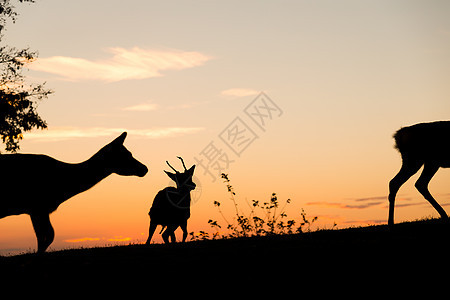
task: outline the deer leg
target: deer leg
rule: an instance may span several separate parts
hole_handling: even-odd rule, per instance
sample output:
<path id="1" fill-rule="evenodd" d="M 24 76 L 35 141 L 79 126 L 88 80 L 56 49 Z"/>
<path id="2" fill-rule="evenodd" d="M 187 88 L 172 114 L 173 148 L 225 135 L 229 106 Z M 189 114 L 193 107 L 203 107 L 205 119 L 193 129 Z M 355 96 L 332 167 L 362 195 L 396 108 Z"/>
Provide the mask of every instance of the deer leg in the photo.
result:
<path id="1" fill-rule="evenodd" d="M 188 234 L 187 229 L 187 220 L 183 222 L 180 226 L 183 232 L 182 242 L 185 242 L 186 239 Z"/>
<path id="2" fill-rule="evenodd" d="M 30 215 L 33 226 L 37 239 L 38 244 L 38 248 L 37 253 L 41 253 L 45 252 L 54 239 L 54 230 L 51 224 L 48 214 L 45 213 L 41 214 L 32 214 Z"/>
<path id="3" fill-rule="evenodd" d="M 389 203 L 389 216 L 388 223 L 390 226 L 394 224 L 394 218 L 395 198 L 398 191 L 403 184 L 413 175 L 419 170 L 423 163 L 416 161 L 411 163 L 410 161 L 404 159 L 402 166 L 400 170 L 397 174 L 389 183 L 389 197 L 388 195 Z"/>
<path id="4" fill-rule="evenodd" d="M 445 211 L 436 201 L 431 194 L 428 189 L 428 184 L 439 168 L 439 166 L 432 164 L 425 164 L 423 171 L 419 178 L 415 184 L 416 189 L 420 192 L 427 201 L 429 201 L 432 206 L 437 210 L 440 215 L 442 219 L 448 219 L 448 217 Z"/>
<path id="5" fill-rule="evenodd" d="M 169 243 L 169 235 L 171 238 L 173 243 L 175 242 L 175 238 L 174 233 L 175 229 L 179 226 L 172 225 L 168 225 L 165 231 L 163 232 L 162 237 L 164 241 L 166 244 Z"/>
<path id="6" fill-rule="evenodd" d="M 167 229 L 163 232 L 162 236 L 164 243 L 168 244 L 169 243 L 169 239 L 168 228 L 165 228 Z"/>
<path id="7" fill-rule="evenodd" d="M 176 243 L 176 240 L 175 231 L 178 227 L 179 226 L 175 227 L 171 233 L 170 232 L 170 237 L 171 243 Z"/>
<path id="8" fill-rule="evenodd" d="M 149 245 L 153 235 L 157 227 L 157 224 L 153 223 L 155 222 L 150 221 L 149 232 L 148 238 L 145 244 L 148 245 Z"/>

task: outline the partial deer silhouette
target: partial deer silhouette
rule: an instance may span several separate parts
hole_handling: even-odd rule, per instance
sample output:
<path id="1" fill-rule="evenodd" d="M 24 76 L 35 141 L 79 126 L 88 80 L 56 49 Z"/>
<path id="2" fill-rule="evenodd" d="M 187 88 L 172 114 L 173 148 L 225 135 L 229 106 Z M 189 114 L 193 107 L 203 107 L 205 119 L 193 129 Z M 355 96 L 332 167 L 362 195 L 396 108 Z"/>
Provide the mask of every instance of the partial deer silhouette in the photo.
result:
<path id="1" fill-rule="evenodd" d="M 449 219 L 443 208 L 437 203 L 428 190 L 428 184 L 440 167 L 446 168 L 450 167 L 450 121 L 437 121 L 439 122 L 421 123 L 407 127 L 403 127 L 394 134 L 394 138 L 396 143 L 395 148 L 399 150 L 402 158 L 402 165 L 400 171 L 389 183 L 389 214 L 388 225 L 394 225 L 394 217 L 395 197 L 400 187 L 424 165 L 423 171 L 414 185 L 423 196 L 438 212 L 442 219 Z"/>
<path id="2" fill-rule="evenodd" d="M 196 184 L 192 182 L 192 179 L 195 167 L 195 164 L 189 169 L 187 169 L 182 158 L 178 157 L 182 162 L 184 169 L 183 173 L 179 172 L 166 161 L 168 165 L 175 173 L 164 171 L 172 180 L 176 182 L 176 187 L 167 187 L 158 192 L 153 201 L 153 203 L 149 213 L 150 218 L 149 235 L 146 244 L 149 245 L 158 224 L 163 226 L 161 232 L 166 228 L 162 236 L 165 243 L 169 243 L 169 236 L 173 244 L 176 240 L 174 231 L 180 226 L 183 232 L 182 242 L 185 242 L 188 233 L 187 230 L 187 221 L 190 216 L 190 206 L 191 200 L 190 191 L 195 189 Z"/>
<path id="3" fill-rule="evenodd" d="M 148 171 L 147 167 L 132 157 L 132 154 L 122 145 L 128 133 L 124 132 L 112 142 L 105 146 L 89 159 L 83 162 L 74 164 L 62 162 L 46 155 L 28 154 L 14 154 L 0 155 L 0 183 L 1 187 L 0 210 L 0 219 L 6 216 L 24 214 L 30 215 L 33 227 L 37 238 L 38 252 L 44 252 L 54 240 L 54 231 L 49 218 L 49 214 L 56 210 L 61 203 L 80 193 L 89 189 L 112 173 L 127 176 L 133 175 L 143 177 Z"/>

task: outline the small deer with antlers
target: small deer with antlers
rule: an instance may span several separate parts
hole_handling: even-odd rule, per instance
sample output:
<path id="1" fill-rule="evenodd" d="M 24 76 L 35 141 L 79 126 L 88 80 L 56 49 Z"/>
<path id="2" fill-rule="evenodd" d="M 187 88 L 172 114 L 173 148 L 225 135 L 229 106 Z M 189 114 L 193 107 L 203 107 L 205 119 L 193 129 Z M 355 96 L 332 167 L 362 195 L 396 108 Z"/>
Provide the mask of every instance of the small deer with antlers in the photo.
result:
<path id="1" fill-rule="evenodd" d="M 187 221 L 190 216 L 190 207 L 191 199 L 190 192 L 195 189 L 196 185 L 192 180 L 195 167 L 195 164 L 189 169 L 187 169 L 183 160 L 181 157 L 176 157 L 181 160 L 185 172 L 179 172 L 166 161 L 167 165 L 176 172 L 174 173 L 163 171 L 176 183 L 176 187 L 167 187 L 157 193 L 153 201 L 153 203 L 149 213 L 150 218 L 149 235 L 146 244 L 149 245 L 158 224 L 163 226 L 161 232 L 166 228 L 162 236 L 165 243 L 169 243 L 169 236 L 173 244 L 176 240 L 174 231 L 180 226 L 183 232 L 182 242 L 185 242 L 188 233 L 187 230 Z"/>
<path id="2" fill-rule="evenodd" d="M 424 165 L 423 171 L 414 185 L 423 196 L 437 211 L 440 215 L 442 219 L 449 219 L 443 208 L 439 205 L 430 193 L 428 189 L 428 184 L 440 167 L 445 168 L 450 168 L 450 121 L 440 121 L 429 123 L 421 123 L 407 127 L 403 127 L 394 134 L 394 138 L 396 143 L 395 147 L 399 150 L 402 158 L 402 166 L 399 172 L 389 183 L 389 214 L 388 225 L 394 225 L 394 217 L 395 197 L 400 187 Z"/>
<path id="3" fill-rule="evenodd" d="M 51 224 L 49 216 L 63 202 L 80 193 L 89 189 L 113 173 L 126 176 L 132 175 L 142 177 L 148 172 L 147 167 L 135 159 L 132 155 L 123 145 L 127 133 L 125 132 L 100 150 L 89 159 L 80 163 L 66 163 L 45 155 L 27 154 L 16 154 L 0 155 L 0 185 L 2 193 L 0 200 L 0 219 L 6 216 L 24 214 L 30 215 L 32 223 L 38 241 L 38 252 L 44 252 L 54 240 L 54 230 Z"/>

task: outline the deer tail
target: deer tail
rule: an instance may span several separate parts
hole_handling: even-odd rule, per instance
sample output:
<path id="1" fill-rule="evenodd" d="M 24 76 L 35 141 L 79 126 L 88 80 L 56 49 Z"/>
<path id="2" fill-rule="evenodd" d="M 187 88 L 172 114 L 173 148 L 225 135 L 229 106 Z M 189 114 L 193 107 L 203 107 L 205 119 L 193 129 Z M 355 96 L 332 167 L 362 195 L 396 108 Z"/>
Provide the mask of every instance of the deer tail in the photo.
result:
<path id="1" fill-rule="evenodd" d="M 396 149 L 401 153 L 402 153 L 406 150 L 408 142 L 408 129 L 407 127 L 405 128 L 406 127 L 399 129 L 393 136 L 393 137 L 395 141 L 395 149 Z"/>

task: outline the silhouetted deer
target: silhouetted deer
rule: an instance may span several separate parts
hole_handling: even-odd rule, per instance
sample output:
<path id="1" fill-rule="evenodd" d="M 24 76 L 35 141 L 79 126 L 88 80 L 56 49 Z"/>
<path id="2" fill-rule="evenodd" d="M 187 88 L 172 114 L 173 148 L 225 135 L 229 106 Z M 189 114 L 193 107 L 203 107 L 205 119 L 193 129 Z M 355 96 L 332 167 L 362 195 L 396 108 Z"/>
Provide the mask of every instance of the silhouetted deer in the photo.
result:
<path id="1" fill-rule="evenodd" d="M 133 175 L 143 177 L 148 171 L 147 167 L 135 159 L 132 155 L 123 145 L 127 133 L 125 132 L 109 144 L 105 146 L 89 159 L 83 162 L 74 164 L 62 162 L 46 155 L 26 154 L 16 154 L 0 155 L 0 180 L 1 192 L 0 205 L 0 218 L 12 215 L 29 214 L 38 241 L 38 252 L 44 252 L 53 241 L 54 237 L 54 231 L 49 218 L 49 214 L 56 210 L 60 204 L 72 197 L 92 187 L 103 179 L 113 173 L 126 176 Z"/>
<path id="2" fill-rule="evenodd" d="M 169 244 L 169 235 L 172 242 L 176 241 L 174 232 L 178 227 L 182 227 L 183 235 L 182 241 L 185 242 L 188 233 L 187 230 L 187 221 L 190 216 L 190 201 L 191 203 L 190 191 L 195 189 L 196 185 L 192 181 L 195 165 L 193 165 L 188 171 L 182 158 L 178 157 L 181 161 L 185 171 L 182 173 L 173 168 L 167 160 L 166 162 L 169 167 L 173 169 L 175 173 L 164 171 L 172 180 L 176 182 L 176 187 L 168 187 L 158 192 L 153 201 L 153 203 L 149 213 L 150 218 L 149 235 L 146 244 L 150 244 L 151 239 L 157 226 L 162 224 L 163 228 L 161 231 L 166 227 L 166 229 L 162 235 L 164 242 Z"/>
<path id="3" fill-rule="evenodd" d="M 431 204 L 438 212 L 442 219 L 449 219 L 443 208 L 437 203 L 428 190 L 428 185 L 430 181 L 440 167 L 446 168 L 450 167 L 450 121 L 438 121 L 440 122 L 422 123 L 407 127 L 403 127 L 394 134 L 394 138 L 396 143 L 395 147 L 398 149 L 402 157 L 402 166 L 399 172 L 389 183 L 389 214 L 388 225 L 394 225 L 394 216 L 395 198 L 398 191 L 401 186 L 424 165 L 423 171 L 415 184 L 417 189 Z"/>

